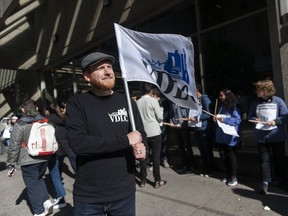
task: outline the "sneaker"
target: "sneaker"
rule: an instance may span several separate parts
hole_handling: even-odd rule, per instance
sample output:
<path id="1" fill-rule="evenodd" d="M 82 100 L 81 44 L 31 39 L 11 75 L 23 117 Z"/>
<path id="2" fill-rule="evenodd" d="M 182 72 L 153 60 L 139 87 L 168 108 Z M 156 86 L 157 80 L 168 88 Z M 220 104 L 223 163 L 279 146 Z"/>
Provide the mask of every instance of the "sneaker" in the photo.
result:
<path id="1" fill-rule="evenodd" d="M 63 197 L 58 197 L 53 200 L 54 201 L 53 204 L 54 205 L 58 204 L 59 202 L 62 198 Z"/>
<path id="2" fill-rule="evenodd" d="M 49 199 L 47 200 L 43 203 L 44 211 L 45 215 L 50 215 L 53 211 L 53 204 Z"/>
<path id="3" fill-rule="evenodd" d="M 150 166 L 147 170 L 152 172 L 153 170 L 153 166 Z"/>
<path id="4" fill-rule="evenodd" d="M 238 183 L 237 179 L 236 178 L 232 178 L 232 179 L 228 181 L 227 185 L 232 187 L 237 185 Z"/>
<path id="5" fill-rule="evenodd" d="M 162 166 L 165 168 L 169 168 L 170 166 L 167 160 L 165 160 L 162 162 Z"/>
<path id="6" fill-rule="evenodd" d="M 185 166 L 184 167 L 177 170 L 178 173 L 181 174 L 186 174 L 194 172 L 193 171 L 192 167 L 189 168 Z"/>
<path id="7" fill-rule="evenodd" d="M 221 181 L 222 182 L 226 184 L 227 182 L 227 178 L 225 177 L 226 178 L 222 178 Z"/>
<path id="8" fill-rule="evenodd" d="M 57 201 L 57 203 L 54 203 L 53 209 L 59 209 L 64 208 L 67 204 L 64 197 L 61 197 L 56 199 Z"/>
<path id="9" fill-rule="evenodd" d="M 139 187 L 144 188 L 146 183 L 146 181 L 145 180 L 141 180 L 139 186 Z"/>
<path id="10" fill-rule="evenodd" d="M 202 173 L 201 172 L 200 176 L 203 177 L 209 178 L 210 176 L 210 175 Z"/>
<path id="11" fill-rule="evenodd" d="M 159 181 L 155 181 L 154 188 L 158 188 L 167 184 L 167 181 L 163 180 Z"/>
<path id="12" fill-rule="evenodd" d="M 268 191 L 268 184 L 264 183 L 263 183 L 260 188 L 258 192 L 258 193 L 262 195 L 266 195 Z"/>

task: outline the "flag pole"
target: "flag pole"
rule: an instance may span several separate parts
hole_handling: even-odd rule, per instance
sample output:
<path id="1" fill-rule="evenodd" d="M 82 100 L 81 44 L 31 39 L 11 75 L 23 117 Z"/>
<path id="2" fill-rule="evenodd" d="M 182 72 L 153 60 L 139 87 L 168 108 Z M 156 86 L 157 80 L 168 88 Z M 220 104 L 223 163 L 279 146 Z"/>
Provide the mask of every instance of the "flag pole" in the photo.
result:
<path id="1" fill-rule="evenodd" d="M 136 131 L 135 122 L 134 118 L 133 111 L 131 103 L 130 95 L 128 85 L 126 78 L 127 77 L 122 77 L 123 79 L 124 86 L 126 98 L 127 98 L 128 110 L 128 112 L 130 120 L 132 131 Z"/>
<path id="2" fill-rule="evenodd" d="M 218 99 L 217 98 L 215 102 L 214 113 L 215 117 L 217 114 L 217 109 L 218 103 Z"/>

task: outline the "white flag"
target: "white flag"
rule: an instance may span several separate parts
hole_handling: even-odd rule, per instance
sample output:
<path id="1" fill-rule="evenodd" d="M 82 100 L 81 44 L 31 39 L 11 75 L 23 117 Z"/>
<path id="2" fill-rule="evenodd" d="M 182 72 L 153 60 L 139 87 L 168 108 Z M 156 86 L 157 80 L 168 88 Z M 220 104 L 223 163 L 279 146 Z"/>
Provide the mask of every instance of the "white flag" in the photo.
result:
<path id="1" fill-rule="evenodd" d="M 191 39 L 180 35 L 172 34 L 153 34 L 134 31 L 123 27 L 115 23 L 114 25 L 119 53 L 119 59 L 122 72 L 122 77 L 129 81 L 143 81 L 151 83 L 157 86 L 160 90 L 168 99 L 182 107 L 198 110 L 198 106 L 196 101 L 196 89 L 194 73 L 194 54 L 193 45 Z"/>

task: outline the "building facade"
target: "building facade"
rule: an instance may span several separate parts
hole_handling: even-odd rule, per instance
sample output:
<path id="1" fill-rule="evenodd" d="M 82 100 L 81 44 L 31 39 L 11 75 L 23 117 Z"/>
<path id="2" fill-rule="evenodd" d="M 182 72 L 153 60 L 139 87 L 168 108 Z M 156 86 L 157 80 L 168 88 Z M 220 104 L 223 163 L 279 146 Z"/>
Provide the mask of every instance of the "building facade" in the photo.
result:
<path id="1" fill-rule="evenodd" d="M 88 0 L 24 0 L 20 1 L 1 1 L 2 7 L 0 25 L 0 66 L 1 98 L 0 118 L 17 112 L 17 107 L 21 101 L 28 97 L 40 101 L 43 109 L 50 102 L 54 100 L 66 101 L 73 94 L 89 88 L 82 78 L 80 67 L 81 58 L 86 54 L 93 51 L 102 51 L 118 57 L 117 46 L 113 24 L 117 23 L 125 27 L 142 32 L 180 34 L 191 38 L 194 45 L 195 61 L 195 73 L 196 81 L 202 84 L 207 94 L 213 99 L 217 98 L 218 91 L 222 88 L 228 88 L 235 92 L 242 100 L 243 112 L 246 112 L 254 95 L 253 83 L 260 79 L 271 77 L 275 82 L 278 95 L 288 100 L 288 60 L 287 0 L 180 0 Z M 117 78 L 117 89 L 123 90 L 120 67 L 117 60 L 115 67 Z M 137 83 L 130 83 L 131 90 L 136 91 L 142 86 Z"/>

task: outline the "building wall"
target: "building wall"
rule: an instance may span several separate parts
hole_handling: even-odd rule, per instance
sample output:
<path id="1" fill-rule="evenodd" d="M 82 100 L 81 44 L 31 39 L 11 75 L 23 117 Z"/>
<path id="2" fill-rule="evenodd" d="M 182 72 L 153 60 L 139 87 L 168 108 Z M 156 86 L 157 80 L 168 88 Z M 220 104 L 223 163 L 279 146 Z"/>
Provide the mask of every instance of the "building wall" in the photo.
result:
<path id="1" fill-rule="evenodd" d="M 138 0 L 125 0 L 117 1 L 113 0 L 109 6 L 103 6 L 103 0 L 96 1 L 94 0 L 77 1 L 66 0 L 60 1 L 54 0 L 50 0 L 45 2 L 35 14 L 34 20 L 35 32 L 35 39 L 37 42 L 37 47 L 41 47 L 37 50 L 37 61 L 33 68 L 35 70 L 47 70 L 73 58 L 79 57 L 92 48 L 101 49 L 101 43 L 115 36 L 113 23 L 124 24 L 129 27 L 137 23 L 178 4 L 181 0 L 168 1 L 162 0 L 153 1 L 149 0 L 144 1 Z"/>
<path id="2" fill-rule="evenodd" d="M 195 65 L 198 81 L 203 80 L 209 93 L 217 95 L 218 88 L 229 83 L 233 86 L 238 85 L 246 89 L 245 85 L 252 86 L 252 78 L 244 84 L 237 74 L 243 78 L 255 75 L 255 68 L 248 69 L 244 67 L 240 56 L 235 54 L 235 50 L 230 49 L 230 53 L 222 47 L 219 41 L 231 42 L 233 49 L 235 43 L 245 48 L 244 51 L 259 59 L 260 64 L 267 64 L 269 68 L 264 68 L 265 73 L 273 75 L 276 82 L 279 95 L 284 95 L 287 100 L 288 79 L 287 58 L 287 27 L 280 25 L 278 16 L 279 6 L 276 2 L 267 0 L 267 7 L 260 8 L 257 14 L 262 16 L 250 20 L 250 17 L 256 17 L 252 3 L 257 1 L 245 1 L 246 6 L 242 1 L 235 1 L 235 4 L 224 0 L 222 5 L 215 5 L 223 11 L 214 10 L 210 1 L 188 0 L 175 0 L 171 1 L 165 0 L 111 0 L 107 6 L 103 6 L 104 0 L 61 0 L 50 0 L 45 2 L 35 12 L 32 23 L 35 35 L 30 39 L 35 41 L 35 55 L 37 59 L 31 70 L 35 76 L 32 80 L 39 80 L 39 73 L 50 73 L 54 67 L 66 64 L 70 61 L 79 59 L 89 51 L 98 50 L 117 55 L 117 46 L 115 42 L 115 36 L 113 23 L 118 23 L 126 27 L 141 31 L 152 32 L 178 33 L 187 36 L 191 36 L 195 47 Z M 232 63 L 233 59 L 229 60 L 230 65 L 225 62 L 226 56 L 231 58 L 231 52 L 235 57 L 239 62 L 235 65 L 237 70 L 227 67 L 235 67 Z M 233 82 L 228 79 L 224 82 L 220 79 L 223 74 L 226 69 L 228 78 L 234 75 Z M 257 50 L 251 45 L 258 43 L 261 49 Z M 205 68 L 203 74 L 200 73 L 201 68 Z M 218 45 L 217 50 L 211 41 Z M 269 63 L 272 58 L 273 68 Z M 199 47 L 200 39 L 203 43 Z M 204 56 L 201 62 L 200 55 Z M 46 87 L 51 88 L 51 83 Z M 237 10 L 242 7 L 243 11 Z M 34 82 L 32 86 L 40 81 Z M 256 2 L 266 2 L 260 0 Z M 202 12 L 197 17 L 197 13 Z M 246 56 L 246 61 L 250 60 Z M 248 64 L 253 66 L 253 62 Z M 32 92 L 29 97 L 33 96 Z"/>

